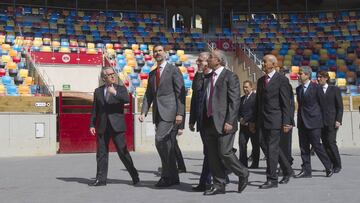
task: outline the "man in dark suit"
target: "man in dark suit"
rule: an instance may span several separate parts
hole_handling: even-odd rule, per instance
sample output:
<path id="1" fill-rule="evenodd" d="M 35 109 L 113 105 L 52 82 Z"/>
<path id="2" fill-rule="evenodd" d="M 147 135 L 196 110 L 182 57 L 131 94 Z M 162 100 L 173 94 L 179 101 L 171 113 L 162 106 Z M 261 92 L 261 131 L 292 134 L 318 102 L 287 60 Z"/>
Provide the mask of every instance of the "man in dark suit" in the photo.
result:
<path id="1" fill-rule="evenodd" d="M 202 91 L 204 82 L 204 75 L 210 74 L 212 70 L 208 68 L 207 60 L 209 57 L 209 52 L 201 52 L 196 62 L 198 67 L 198 69 L 194 77 L 192 85 L 192 90 L 193 90 L 192 94 L 190 110 L 189 129 L 194 132 L 196 123 L 196 129 L 200 134 L 203 144 L 203 150 L 204 158 L 199 183 L 198 185 L 192 188 L 195 191 L 204 191 L 208 188 L 211 183 L 211 175 L 209 167 L 208 158 L 208 154 L 206 146 L 204 140 L 204 135 L 202 127 L 202 123 L 200 121 L 200 111 L 201 111 L 200 107 L 202 102 L 204 91 Z"/>
<path id="2" fill-rule="evenodd" d="M 324 106 L 325 106 L 322 88 L 317 84 L 310 81 L 312 70 L 309 66 L 304 66 L 300 68 L 299 79 L 301 83 L 296 89 L 298 105 L 297 118 L 297 124 L 299 132 L 299 141 L 301 153 L 302 163 L 302 171 L 294 177 L 301 178 L 310 178 L 312 174 L 310 151 L 310 144 L 312 145 L 317 155 L 324 166 L 326 170 L 326 177 L 329 177 L 333 174 L 331 162 L 323 146 L 320 141 L 321 133 L 321 129 L 323 128 L 323 124 Z"/>
<path id="3" fill-rule="evenodd" d="M 317 78 L 318 82 L 323 89 L 325 99 L 324 114 L 324 126 L 322 129 L 321 139 L 325 149 L 333 165 L 334 173 L 338 173 L 342 169 L 340 154 L 336 142 L 336 136 L 338 128 L 341 126 L 343 113 L 343 103 L 341 95 L 340 90 L 337 86 L 327 85 L 330 78 L 328 72 L 324 71 L 319 71 L 317 74 Z"/>
<path id="4" fill-rule="evenodd" d="M 127 149 L 125 139 L 125 134 L 126 128 L 124 112 L 124 104 L 129 103 L 129 95 L 125 86 L 115 84 L 117 76 L 112 68 L 107 68 L 101 71 L 101 78 L 104 80 L 105 84 L 95 90 L 94 95 L 93 106 L 90 125 L 90 133 L 93 135 L 97 134 L 97 169 L 96 180 L 88 185 L 93 186 L 99 186 L 106 185 L 108 166 L 109 141 L 111 137 L 116 147 L 117 152 L 121 160 L 130 174 L 134 185 L 139 182 L 138 172 L 134 166 L 132 159 Z"/>
<path id="5" fill-rule="evenodd" d="M 212 187 L 204 192 L 205 195 L 225 194 L 226 176 L 226 168 L 229 169 L 239 177 L 238 190 L 239 193 L 243 191 L 247 185 L 249 173 L 247 169 L 237 158 L 233 149 L 233 145 L 238 123 L 237 120 L 240 101 L 240 84 L 237 76 L 229 70 L 225 68 L 226 64 L 226 59 L 225 55 L 222 51 L 216 50 L 210 53 L 208 61 L 209 67 L 213 70 L 209 77 L 205 78 L 204 85 L 204 93 L 202 105 L 199 109 L 201 110 L 200 115 L 200 122 L 202 122 L 204 132 L 205 144 L 208 150 L 208 155 L 210 170 L 212 173 L 213 179 L 213 183 Z"/>
<path id="6" fill-rule="evenodd" d="M 285 184 L 289 182 L 290 178 L 293 174 L 293 171 L 286 157 L 281 149 L 280 150 L 279 144 L 281 132 L 287 133 L 291 128 L 290 103 L 290 89 L 289 80 L 284 76 L 274 70 L 278 66 L 276 57 L 272 55 L 265 55 L 263 59 L 263 70 L 265 73 L 264 77 L 259 78 L 257 83 L 256 106 L 256 129 L 263 141 L 263 149 L 266 156 L 267 168 L 266 172 L 267 176 L 267 181 L 259 188 L 264 189 L 278 187 L 278 183 L 277 167 L 278 161 L 283 172 L 283 178 L 279 183 L 281 184 Z"/>
<path id="7" fill-rule="evenodd" d="M 259 159 L 260 151 L 259 140 L 256 135 L 255 130 L 250 126 L 254 125 L 255 119 L 255 108 L 256 94 L 257 93 L 253 92 L 252 82 L 247 80 L 243 84 L 243 90 L 245 95 L 241 97 L 239 112 L 240 129 L 239 138 L 239 146 L 240 152 L 239 156 L 240 160 L 244 166 L 248 166 L 247 148 L 247 144 L 250 138 L 251 139 L 252 147 L 252 163 L 250 168 L 258 168 L 259 164 Z"/>
<path id="8" fill-rule="evenodd" d="M 138 121 L 143 122 L 147 114 L 151 105 L 153 110 L 153 121 L 156 127 L 155 144 L 161 159 L 162 166 L 161 179 L 154 185 L 157 187 L 168 187 L 173 185 L 180 184 L 179 179 L 178 170 L 176 164 L 175 152 L 174 148 L 176 136 L 178 131 L 178 127 L 183 121 L 184 114 L 185 94 L 184 80 L 180 71 L 177 67 L 166 62 L 166 54 L 162 45 L 155 45 L 153 51 L 154 57 L 157 63 L 157 68 L 150 72 L 148 80 L 148 85 L 143 100 L 141 114 Z"/>
<path id="9" fill-rule="evenodd" d="M 291 166 L 293 164 L 292 149 L 292 130 L 295 125 L 294 117 L 295 111 L 295 102 L 293 90 L 290 84 L 289 83 L 290 88 L 289 86 L 290 93 L 289 91 L 290 97 L 290 109 L 291 124 L 292 128 L 286 133 L 283 132 L 285 131 L 281 131 L 280 146 L 280 148 L 283 152 L 287 158 Z M 285 76 L 284 68 L 276 67 L 277 71 Z"/>

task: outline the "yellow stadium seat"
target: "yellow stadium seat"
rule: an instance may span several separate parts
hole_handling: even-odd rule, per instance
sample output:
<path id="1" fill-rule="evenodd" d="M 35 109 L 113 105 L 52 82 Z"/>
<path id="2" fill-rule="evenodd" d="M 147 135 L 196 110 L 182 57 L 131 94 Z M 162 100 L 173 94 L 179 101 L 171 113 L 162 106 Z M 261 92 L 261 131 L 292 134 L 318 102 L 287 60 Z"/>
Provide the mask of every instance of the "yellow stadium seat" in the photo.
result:
<path id="1" fill-rule="evenodd" d="M 17 64 L 15 62 L 11 62 L 11 61 L 6 64 L 7 69 L 16 69 L 17 68 Z"/>
<path id="2" fill-rule="evenodd" d="M 93 43 L 88 43 L 87 46 L 88 49 L 94 49 L 95 48 L 95 44 Z"/>
<path id="3" fill-rule="evenodd" d="M 127 61 L 127 65 L 132 66 L 130 67 L 135 67 L 136 65 L 136 61 L 133 59 L 131 59 Z"/>
<path id="4" fill-rule="evenodd" d="M 107 54 L 112 56 L 115 55 L 115 50 L 111 48 L 107 49 L 106 52 Z"/>
<path id="5" fill-rule="evenodd" d="M 180 61 L 183 62 L 187 61 L 188 58 L 185 54 L 180 56 Z"/>
<path id="6" fill-rule="evenodd" d="M 139 96 L 143 96 L 144 94 L 146 89 L 143 87 L 137 87 L 136 90 L 136 95 Z"/>
<path id="7" fill-rule="evenodd" d="M 29 94 L 30 93 L 30 89 L 28 85 L 19 85 L 18 90 L 20 95 L 24 95 L 24 96 Z"/>
<path id="8" fill-rule="evenodd" d="M 88 48 L 86 51 L 87 54 L 97 54 L 97 53 L 96 49 L 92 48 Z"/>
<path id="9" fill-rule="evenodd" d="M 23 78 L 29 77 L 28 76 L 29 71 L 26 69 L 20 69 L 19 72 L 19 76 Z"/>
<path id="10" fill-rule="evenodd" d="M 179 67 L 179 68 L 182 73 L 186 73 L 187 71 L 186 67 L 182 66 Z"/>
<path id="11" fill-rule="evenodd" d="M 33 83 L 33 78 L 31 77 L 26 77 L 23 84 L 30 85 L 34 84 Z"/>
<path id="12" fill-rule="evenodd" d="M 70 47 L 60 47 L 59 52 L 62 53 L 70 53 L 71 52 L 69 48 Z"/>
<path id="13" fill-rule="evenodd" d="M 180 56 L 184 55 L 184 50 L 177 50 L 177 52 L 176 52 L 178 56 Z"/>
<path id="14" fill-rule="evenodd" d="M 331 71 L 328 72 L 329 76 L 330 79 L 335 79 L 336 77 L 336 73 Z"/>
<path id="15" fill-rule="evenodd" d="M 299 73 L 299 66 L 291 66 L 291 72 L 297 74 Z"/>
<path id="16" fill-rule="evenodd" d="M 139 49 L 139 45 L 137 44 L 132 44 L 132 50 L 134 50 L 134 51 Z"/>
<path id="17" fill-rule="evenodd" d="M 338 78 L 337 81 L 337 86 L 342 87 L 346 86 L 346 79 L 344 78 Z"/>
<path id="18" fill-rule="evenodd" d="M 133 50 L 131 49 L 126 49 L 124 52 L 125 55 L 132 54 L 133 54 Z"/>
<path id="19" fill-rule="evenodd" d="M 0 93 L 5 93 L 5 89 L 4 85 L 0 84 Z"/>
<path id="20" fill-rule="evenodd" d="M 113 49 L 113 45 L 114 44 L 108 43 L 105 45 L 106 49 Z"/>
<path id="21" fill-rule="evenodd" d="M 148 82 L 148 81 L 149 80 L 145 79 L 141 81 L 141 86 L 145 88 L 147 88 Z"/>
<path id="22" fill-rule="evenodd" d="M 2 44 L 1 47 L 3 51 L 9 51 L 11 47 L 10 46 L 9 44 Z"/>
<path id="23" fill-rule="evenodd" d="M 8 54 L 9 54 L 9 56 L 13 57 L 17 56 L 17 52 L 18 51 L 14 50 L 11 49 Z"/>
<path id="24" fill-rule="evenodd" d="M 130 74 L 132 72 L 133 68 L 132 67 L 127 65 L 127 66 L 124 67 L 123 72 L 127 74 Z"/>
<path id="25" fill-rule="evenodd" d="M 132 53 L 125 53 L 125 57 L 127 61 L 135 59 L 134 58 L 134 54 Z"/>
<path id="26" fill-rule="evenodd" d="M 42 46 L 40 50 L 42 52 L 52 52 L 52 50 L 50 46 Z"/>
<path id="27" fill-rule="evenodd" d="M 5 63 L 12 62 L 12 60 L 10 56 L 8 55 L 2 55 L 1 60 L 4 64 Z"/>
<path id="28" fill-rule="evenodd" d="M 119 72 L 121 73 L 118 73 L 118 76 L 120 80 L 125 81 L 126 80 L 126 76 L 123 72 Z"/>

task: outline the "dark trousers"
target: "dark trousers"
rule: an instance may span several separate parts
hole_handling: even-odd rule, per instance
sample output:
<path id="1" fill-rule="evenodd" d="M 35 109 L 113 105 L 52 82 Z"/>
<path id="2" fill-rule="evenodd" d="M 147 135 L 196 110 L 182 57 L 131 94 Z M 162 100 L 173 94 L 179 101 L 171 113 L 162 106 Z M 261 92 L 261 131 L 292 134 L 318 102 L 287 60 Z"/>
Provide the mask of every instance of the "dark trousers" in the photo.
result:
<path id="1" fill-rule="evenodd" d="M 209 165 L 208 156 L 208 150 L 205 144 L 204 132 L 200 131 L 200 135 L 203 143 L 203 150 L 204 158 L 202 166 L 202 170 L 199 182 L 199 185 L 210 185 L 211 183 L 211 178 L 212 174 L 211 174 Z"/>
<path id="2" fill-rule="evenodd" d="M 280 142 L 280 148 L 283 152 L 287 158 L 291 166 L 293 164 L 293 160 L 294 160 L 292 156 L 292 129 L 287 133 L 283 133 L 285 132 L 281 131 Z"/>
<path id="3" fill-rule="evenodd" d="M 97 152 L 96 156 L 97 162 L 97 171 L 96 178 L 101 181 L 107 181 L 108 166 L 109 144 L 110 138 L 111 136 L 114 144 L 115 144 L 119 158 L 123 163 L 132 178 L 138 177 L 138 173 L 133 163 L 132 159 L 128 150 L 127 149 L 125 139 L 125 132 L 114 132 L 110 122 L 108 122 L 106 130 L 104 134 L 99 134 L 97 137 Z"/>
<path id="4" fill-rule="evenodd" d="M 182 153 L 178 144 L 178 142 L 176 138 L 176 137 L 175 135 L 174 143 L 175 157 L 176 155 L 177 168 L 181 170 L 186 170 L 186 168 L 185 163 L 183 158 Z"/>
<path id="5" fill-rule="evenodd" d="M 212 117 L 204 119 L 204 136 L 205 144 L 208 150 L 208 154 L 210 170 L 213 176 L 213 183 L 214 187 L 219 188 L 225 187 L 226 181 L 226 169 L 229 169 L 233 172 L 240 177 L 246 177 L 249 173 L 246 167 L 242 164 L 236 156 L 233 147 L 235 137 L 235 133 L 229 134 L 218 134 L 213 121 Z"/>
<path id="6" fill-rule="evenodd" d="M 332 166 L 331 162 L 323 146 L 320 141 L 321 134 L 321 130 L 320 128 L 316 129 L 307 129 L 304 127 L 299 127 L 299 141 L 301 153 L 302 163 L 303 161 L 302 168 L 307 174 L 311 174 L 312 169 L 311 166 L 310 145 L 310 143 L 313 147 L 317 156 L 318 156 L 320 160 L 326 169 L 331 170 Z"/>
<path id="7" fill-rule="evenodd" d="M 279 144 L 280 140 L 281 130 L 279 129 L 266 129 L 262 128 L 258 133 L 262 133 L 258 136 L 262 137 L 263 141 L 262 148 L 265 153 L 266 157 L 267 168 L 266 172 L 267 176 L 267 180 L 275 182 L 277 182 L 278 178 L 277 169 L 278 162 L 280 165 L 280 167 L 283 172 L 284 176 L 288 176 L 292 174 L 294 172 L 293 171 L 289 162 L 283 151 L 280 148 Z"/>
<path id="8" fill-rule="evenodd" d="M 250 132 L 248 126 L 240 125 L 239 140 L 239 157 L 241 162 L 244 166 L 248 167 L 247 145 L 247 144 L 250 138 L 251 139 L 252 147 L 252 156 L 253 162 L 252 160 L 252 165 L 258 166 L 259 164 L 260 148 L 259 141 L 259 137 L 254 133 Z"/>
<path id="9" fill-rule="evenodd" d="M 175 142 L 178 129 L 173 128 L 173 123 L 168 122 L 161 120 L 156 125 L 156 127 L 155 144 L 161 160 L 162 168 L 161 177 L 164 178 L 175 181 L 179 181 L 178 171 L 176 163 L 175 148 Z"/>
<path id="10" fill-rule="evenodd" d="M 328 156 L 334 167 L 335 168 L 340 168 L 342 167 L 341 162 L 340 154 L 338 149 L 336 139 L 337 129 L 333 127 L 327 126 L 325 126 L 322 130 L 321 138 L 322 140 L 323 145 L 326 151 Z"/>

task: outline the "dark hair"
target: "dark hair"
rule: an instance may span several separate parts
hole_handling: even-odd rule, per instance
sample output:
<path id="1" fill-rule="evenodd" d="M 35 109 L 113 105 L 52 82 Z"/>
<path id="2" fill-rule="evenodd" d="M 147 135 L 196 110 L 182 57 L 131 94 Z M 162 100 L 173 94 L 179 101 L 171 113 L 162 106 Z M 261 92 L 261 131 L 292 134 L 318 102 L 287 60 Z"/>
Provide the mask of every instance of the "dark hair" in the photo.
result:
<path id="1" fill-rule="evenodd" d="M 154 44 L 153 49 L 153 50 L 157 47 L 161 46 L 164 50 L 165 52 L 165 46 L 161 44 Z"/>
<path id="2" fill-rule="evenodd" d="M 247 82 L 252 88 L 252 82 L 250 80 L 246 80 L 243 82 L 243 84 L 244 86 Z"/>
<path id="3" fill-rule="evenodd" d="M 317 77 L 320 77 L 318 76 L 322 77 L 327 78 L 327 83 L 329 81 L 330 77 L 328 72 L 326 71 L 320 71 L 317 73 Z"/>

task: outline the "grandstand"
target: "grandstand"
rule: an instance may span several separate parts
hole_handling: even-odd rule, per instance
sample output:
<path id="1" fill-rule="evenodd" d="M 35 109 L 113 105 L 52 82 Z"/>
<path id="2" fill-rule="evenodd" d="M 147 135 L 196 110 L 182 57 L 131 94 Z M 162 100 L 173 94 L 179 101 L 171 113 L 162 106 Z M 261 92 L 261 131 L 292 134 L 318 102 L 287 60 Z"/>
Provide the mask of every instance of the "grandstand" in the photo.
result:
<path id="1" fill-rule="evenodd" d="M 88 119 L 92 101 L 91 93 L 100 83 L 99 72 L 102 67 L 111 66 L 116 70 L 120 79 L 128 88 L 132 102 L 127 108 L 127 122 L 130 127 L 127 134 L 129 148 L 139 150 L 153 150 L 152 125 L 150 119 L 146 125 L 140 125 L 136 120 L 142 97 L 146 89 L 148 74 L 155 66 L 151 55 L 153 44 L 163 44 L 168 51 L 168 61 L 175 64 L 182 72 L 188 95 L 187 102 L 191 97 L 191 86 L 196 70 L 195 58 L 199 52 L 206 51 L 209 45 L 227 51 L 231 68 L 236 72 L 242 81 L 250 79 L 255 82 L 262 75 L 260 62 L 263 55 L 269 53 L 275 54 L 281 64 L 286 70 L 293 86 L 297 85 L 299 66 L 311 66 L 314 72 L 313 80 L 318 70 L 329 71 L 332 84 L 339 86 L 342 91 L 345 105 L 352 123 L 355 109 L 359 108 L 360 80 L 360 12 L 360 5 L 353 7 L 352 1 L 347 2 L 348 9 L 326 7 L 332 0 L 325 1 L 317 0 L 307 6 L 312 6 L 318 1 L 322 7 L 310 10 L 300 5 L 298 10 L 287 12 L 280 10 L 281 6 L 276 6 L 269 11 L 261 7 L 262 3 L 254 1 L 252 5 L 246 5 L 245 1 L 219 1 L 223 7 L 224 13 L 214 14 L 209 11 L 220 10 L 217 1 L 193 1 L 194 4 L 170 2 L 165 3 L 145 1 L 132 7 L 127 4 L 119 8 L 111 1 L 94 0 L 94 5 L 89 5 L 79 8 L 80 2 L 74 6 L 60 7 L 49 0 L 44 4 L 37 1 L 27 1 L 26 5 L 15 1 L 0 3 L 0 126 L 15 126 L 9 118 L 13 115 L 24 114 L 32 115 L 27 122 L 28 129 L 19 129 L 17 140 L 30 129 L 36 134 L 32 125 L 48 119 L 42 129 L 48 135 L 50 146 L 44 142 L 34 151 L 33 145 L 40 140 L 33 137 L 21 148 L 31 148 L 30 152 L 10 144 L 6 144 L 5 151 L 0 156 L 7 156 L 17 151 L 21 151 L 20 155 L 50 153 L 89 152 L 95 149 L 95 139 L 88 137 Z M 185 149 L 195 150 L 200 141 L 189 136 L 180 140 Z M 354 138 L 345 138 L 345 145 L 354 145 Z M 7 128 L 7 137 L 11 137 L 16 127 Z M 268 1 L 268 3 L 283 3 L 288 1 Z M 64 5 L 71 5 L 70 1 L 64 0 Z M 286 9 L 294 5 L 285 4 Z"/>

